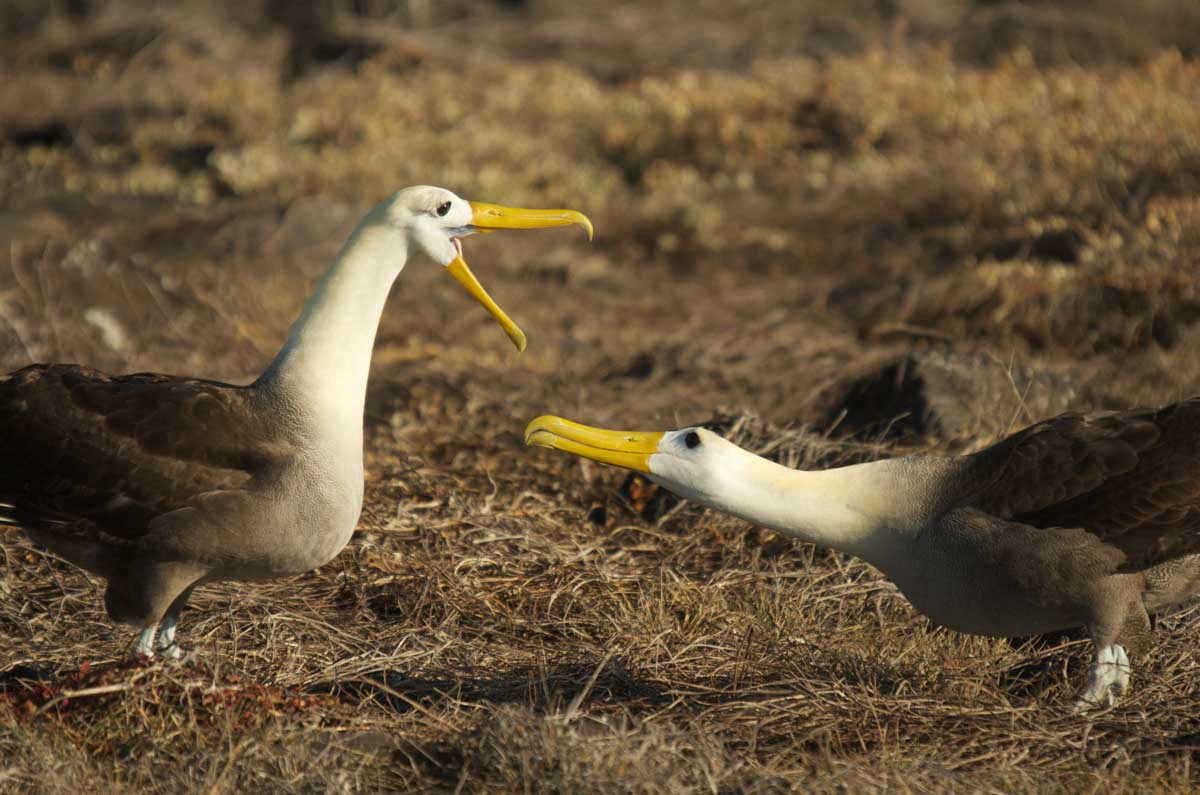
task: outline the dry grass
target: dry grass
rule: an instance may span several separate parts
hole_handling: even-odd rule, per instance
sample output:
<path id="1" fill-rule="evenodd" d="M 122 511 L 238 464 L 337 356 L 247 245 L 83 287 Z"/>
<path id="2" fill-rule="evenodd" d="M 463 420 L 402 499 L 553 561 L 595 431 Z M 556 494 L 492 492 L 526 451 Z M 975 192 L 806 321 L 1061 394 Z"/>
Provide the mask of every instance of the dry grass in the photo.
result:
<path id="1" fill-rule="evenodd" d="M 229 24 L 197 3 L 161 8 L 117 0 L 66 5 L 35 26 L 41 5 L 15 3 L 5 12 L 0 105 L 0 366 L 70 359 L 118 370 L 161 369 L 240 380 L 260 369 L 363 207 L 405 184 L 430 181 L 485 200 L 580 207 L 598 224 L 595 246 L 566 233 L 467 241 L 475 271 L 530 335 L 530 351 L 516 359 L 503 336 L 436 268 L 417 264 L 404 273 L 382 324 L 367 414 L 368 502 L 358 535 L 331 565 L 293 581 L 205 588 L 181 625 L 197 659 L 177 669 L 124 663 L 131 636 L 103 617 L 100 583 L 7 534 L 0 557 L 0 787 L 23 791 L 749 791 L 1191 791 L 1200 724 L 1195 608 L 1159 620 L 1160 647 L 1137 668 L 1135 693 L 1119 708 L 1084 721 L 1066 710 L 1083 675 L 1085 647 L 1077 635 L 1015 643 L 958 636 L 928 625 L 869 567 L 681 503 L 617 472 L 519 445 L 524 422 L 546 410 L 601 424 L 655 428 L 703 421 L 790 465 L 821 467 L 915 451 L 956 452 L 1060 410 L 1156 402 L 1195 392 L 1200 376 L 1200 109 L 1197 16 L 1189 3 L 1105 4 L 1105 15 L 1069 4 L 905 3 L 900 17 L 880 16 L 876 3 L 833 19 L 812 4 L 702 4 L 698 13 L 544 3 L 522 13 L 469 3 L 326 3 L 329 21 L 291 18 L 268 3 L 239 3 Z"/>

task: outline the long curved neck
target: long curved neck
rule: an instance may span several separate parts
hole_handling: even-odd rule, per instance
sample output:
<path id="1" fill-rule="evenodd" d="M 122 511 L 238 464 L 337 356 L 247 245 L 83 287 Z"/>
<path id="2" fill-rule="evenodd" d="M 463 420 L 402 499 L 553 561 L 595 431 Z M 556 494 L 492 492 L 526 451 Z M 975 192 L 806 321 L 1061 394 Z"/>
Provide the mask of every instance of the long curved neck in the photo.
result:
<path id="1" fill-rule="evenodd" d="M 408 254 L 405 235 L 378 220 L 372 212 L 352 234 L 329 271 L 321 278 L 279 353 L 256 383 L 254 387 L 270 391 L 316 423 L 316 429 L 326 435 L 333 434 L 361 452 L 362 422 L 367 382 L 376 332 L 391 285 L 405 266 Z"/>
<path id="2" fill-rule="evenodd" d="M 825 547 L 849 552 L 886 571 L 897 555 L 904 555 L 901 547 L 921 530 L 939 504 L 937 484 L 941 483 L 950 459 L 928 458 L 901 458 L 820 471 L 796 470 L 776 464 L 731 445 L 723 454 L 717 482 L 687 496 L 761 526 Z"/>

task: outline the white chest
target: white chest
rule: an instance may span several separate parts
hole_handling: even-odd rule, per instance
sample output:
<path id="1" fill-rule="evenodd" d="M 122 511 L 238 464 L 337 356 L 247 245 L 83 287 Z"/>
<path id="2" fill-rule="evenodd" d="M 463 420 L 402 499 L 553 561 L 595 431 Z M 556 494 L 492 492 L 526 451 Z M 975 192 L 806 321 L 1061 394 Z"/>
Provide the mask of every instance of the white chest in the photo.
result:
<path id="1" fill-rule="evenodd" d="M 228 536 L 229 563 L 216 574 L 218 579 L 263 579 L 300 574 L 319 567 L 333 559 L 347 544 L 357 524 L 363 501 L 362 463 L 335 462 L 319 456 L 307 456 L 296 461 L 281 475 L 247 495 L 244 510 L 221 517 Z"/>

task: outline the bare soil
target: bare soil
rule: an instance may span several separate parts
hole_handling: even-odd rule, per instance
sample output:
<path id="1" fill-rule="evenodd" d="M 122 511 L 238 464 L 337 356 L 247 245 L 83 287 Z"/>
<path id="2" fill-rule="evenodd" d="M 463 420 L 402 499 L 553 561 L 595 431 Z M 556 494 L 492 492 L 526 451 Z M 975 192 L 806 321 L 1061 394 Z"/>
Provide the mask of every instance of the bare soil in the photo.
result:
<path id="1" fill-rule="evenodd" d="M 178 668 L 127 662 L 133 635 L 104 617 L 101 583 L 8 532 L 0 542 L 0 788 L 25 792 L 426 790 L 476 792 L 1192 791 L 1200 732 L 1199 610 L 1186 606 L 1158 619 L 1159 647 L 1136 668 L 1134 693 L 1118 708 L 1084 720 L 1067 709 L 1087 667 L 1081 635 L 1008 641 L 964 637 L 931 626 L 869 566 L 680 502 L 621 472 L 520 445 L 525 422 L 546 411 L 601 425 L 657 429 L 707 421 L 744 445 L 796 466 L 820 467 L 914 452 L 961 453 L 1055 412 L 1163 403 L 1198 391 L 1200 366 L 1200 7 L 1188 0 L 1072 2 L 667 2 L 388 0 L 150 4 L 124 0 L 12 1 L 0 12 L 0 367 L 73 360 L 116 371 L 162 370 L 244 382 L 270 360 L 312 286 L 364 209 L 406 184 L 439 183 L 471 199 L 584 209 L 598 227 L 593 245 L 571 231 L 468 239 L 472 267 L 531 338 L 520 357 L 486 315 L 432 264 L 414 262 L 400 278 L 381 326 L 367 410 L 367 508 L 351 545 L 324 569 L 289 581 L 212 586 L 195 595 L 180 631 L 197 656 Z"/>

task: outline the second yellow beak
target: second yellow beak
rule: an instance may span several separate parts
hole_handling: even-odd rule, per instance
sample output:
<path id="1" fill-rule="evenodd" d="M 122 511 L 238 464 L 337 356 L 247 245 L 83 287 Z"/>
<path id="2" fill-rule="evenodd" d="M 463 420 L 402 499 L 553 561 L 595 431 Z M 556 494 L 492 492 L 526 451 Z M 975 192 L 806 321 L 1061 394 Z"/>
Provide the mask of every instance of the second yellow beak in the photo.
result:
<path id="1" fill-rule="evenodd" d="M 477 231 L 488 232 L 500 229 L 528 229 L 554 227 L 575 224 L 582 226 L 586 230 L 590 241 L 593 235 L 593 226 L 586 216 L 576 211 L 561 209 L 525 209 L 478 202 L 469 202 L 472 212 L 472 225 Z M 523 352 L 527 345 L 526 335 L 493 300 L 474 275 L 460 254 L 446 267 L 449 272 L 494 318 L 510 338 L 519 352 Z"/>
<path id="2" fill-rule="evenodd" d="M 580 424 L 553 415 L 543 415 L 530 422 L 525 430 L 525 443 L 557 449 L 604 463 L 642 472 L 650 472 L 649 460 L 658 450 L 658 445 L 664 434 L 659 432 L 615 431 Z"/>

